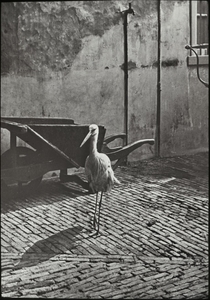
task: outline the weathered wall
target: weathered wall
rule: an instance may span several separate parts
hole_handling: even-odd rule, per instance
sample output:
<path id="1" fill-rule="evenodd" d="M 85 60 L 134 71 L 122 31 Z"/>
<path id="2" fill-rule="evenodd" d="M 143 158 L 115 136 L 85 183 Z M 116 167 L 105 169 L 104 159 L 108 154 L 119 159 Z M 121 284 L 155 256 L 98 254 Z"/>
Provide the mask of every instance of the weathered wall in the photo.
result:
<path id="1" fill-rule="evenodd" d="M 123 72 L 120 66 L 123 62 L 123 34 L 122 19 L 118 8 L 122 6 L 119 2 L 99 1 L 86 1 L 73 1 L 71 2 L 37 2 L 5 3 L 2 7 L 2 41 L 3 47 L 2 55 L 3 59 L 2 72 L 2 115 L 18 116 L 55 117 L 71 117 L 78 123 L 98 123 L 107 127 L 107 134 L 123 132 Z"/>
<path id="2" fill-rule="evenodd" d="M 1 17 L 2 56 L 1 83 L 1 114 L 5 116 L 64 117 L 73 118 L 76 123 L 96 123 L 107 126 L 107 135 L 124 131 L 124 73 L 121 66 L 124 62 L 123 35 L 123 21 L 120 11 L 128 8 L 128 1 L 61 1 L 59 2 L 6 2 L 2 4 Z M 187 67 L 186 62 L 187 52 L 184 47 L 189 41 L 189 1 L 161 1 L 161 57 L 163 64 L 161 70 L 161 156 L 174 155 L 190 150 L 198 150 L 207 146 L 207 91 L 197 79 L 194 67 Z M 129 81 L 129 103 L 128 112 L 129 120 L 128 141 L 132 142 L 139 139 L 148 138 L 155 138 L 156 126 L 157 80 L 157 48 L 158 44 L 157 33 L 158 28 L 157 17 L 157 1 L 143 0 L 132 0 L 132 6 L 136 15 L 128 15 L 128 39 Z M 128 156 L 130 161 L 154 156 L 154 146 L 145 145 Z M 2 151 L 8 149 L 8 135 L 2 130 Z M 171 67 L 168 61 L 176 62 Z"/>
<path id="3" fill-rule="evenodd" d="M 136 67 L 130 70 L 128 76 L 128 86 L 129 90 L 128 101 L 128 142 L 133 142 L 140 139 L 155 138 L 156 122 L 156 111 L 157 95 L 156 91 L 157 77 L 157 67 L 155 63 L 157 60 L 157 54 L 158 40 L 157 33 L 158 29 L 157 14 L 157 1 L 140 1 L 136 0 L 131 3 L 135 11 L 135 15 L 130 17 L 130 22 L 128 26 L 128 60 L 135 63 Z M 133 152 L 129 159 L 134 161 L 155 156 L 155 147 L 150 145 L 145 145 Z"/>
<path id="4" fill-rule="evenodd" d="M 121 66 L 124 62 L 124 53 L 123 20 L 120 11 L 128 8 L 128 1 L 73 1 L 71 2 L 28 2 L 4 4 L 2 14 L 3 58 L 5 62 L 2 67 L 2 115 L 19 116 L 27 116 L 68 117 L 73 118 L 78 123 L 97 123 L 105 125 L 107 129 L 107 134 L 124 132 L 124 73 Z M 143 66 L 155 60 L 157 43 L 156 34 L 157 27 L 156 16 L 156 3 L 149 1 L 134 1 L 132 5 L 135 11 L 135 16 L 129 17 L 128 25 L 129 47 L 129 58 L 135 62 L 137 69 L 129 71 L 129 99 L 132 103 L 130 108 L 129 142 L 142 138 L 154 138 L 154 128 L 150 128 L 151 122 L 155 123 L 155 107 L 156 99 L 155 92 L 156 70 L 150 69 Z M 151 150 L 144 146 L 137 153 L 136 159 L 140 159 L 140 153 L 151 154 Z M 151 24 L 146 20 L 148 15 L 150 16 Z M 151 79 L 152 87 L 147 84 Z M 149 52 L 154 53 L 150 58 Z M 152 108 L 152 116 L 149 115 Z"/>
<path id="5" fill-rule="evenodd" d="M 187 62 L 186 58 L 189 54 L 185 47 L 189 42 L 190 31 L 189 24 L 189 1 L 164 1 L 161 7 L 161 58 L 162 62 L 161 67 L 161 132 L 161 143 L 160 152 L 161 156 L 170 156 L 192 152 L 207 149 L 208 145 L 208 89 L 198 81 L 196 70 L 196 66 L 187 66 Z M 204 66 L 200 68 L 202 78 L 208 79 L 208 68 Z"/>

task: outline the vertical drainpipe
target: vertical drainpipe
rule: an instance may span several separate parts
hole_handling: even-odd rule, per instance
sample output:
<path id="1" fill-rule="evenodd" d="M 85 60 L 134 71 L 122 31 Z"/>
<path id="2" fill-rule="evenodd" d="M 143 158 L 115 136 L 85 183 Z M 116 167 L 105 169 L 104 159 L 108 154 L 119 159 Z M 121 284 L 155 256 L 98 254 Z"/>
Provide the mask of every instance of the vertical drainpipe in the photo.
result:
<path id="1" fill-rule="evenodd" d="M 126 134 L 125 143 L 127 146 L 128 142 L 128 54 L 127 35 L 127 15 L 132 13 L 134 16 L 134 12 L 132 8 L 131 7 L 131 3 L 129 3 L 129 9 L 123 11 L 124 15 L 124 21 L 123 25 L 124 33 L 124 130 Z"/>
<path id="2" fill-rule="evenodd" d="M 192 28 L 192 21 L 191 23 L 192 17 L 192 4 L 190 0 L 189 3 L 189 22 L 190 36 L 190 45 L 192 45 L 192 31 L 193 33 Z M 190 57 L 192 54 L 192 52 L 190 48 Z"/>
<path id="3" fill-rule="evenodd" d="M 161 19 L 160 4 L 161 0 L 157 0 L 157 8 L 158 28 L 158 42 L 157 63 L 158 61 L 157 68 L 157 109 L 156 128 L 155 148 L 155 150 L 156 156 L 159 157 L 160 155 L 160 131 L 161 111 L 161 54 Z"/>

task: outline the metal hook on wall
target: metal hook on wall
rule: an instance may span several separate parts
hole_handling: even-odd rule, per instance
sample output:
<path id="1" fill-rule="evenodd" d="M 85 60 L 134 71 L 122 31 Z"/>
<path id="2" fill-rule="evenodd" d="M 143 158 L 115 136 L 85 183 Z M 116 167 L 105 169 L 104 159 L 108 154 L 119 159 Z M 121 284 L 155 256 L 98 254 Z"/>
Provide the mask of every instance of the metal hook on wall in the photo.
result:
<path id="1" fill-rule="evenodd" d="M 206 82 L 200 78 L 199 69 L 199 57 L 197 53 L 193 48 L 199 48 L 197 49 L 205 48 L 209 45 L 208 44 L 204 44 L 202 45 L 197 45 L 193 46 L 189 45 L 186 45 L 185 48 L 186 49 L 193 51 L 195 53 L 196 57 L 197 65 L 196 63 L 197 71 L 197 76 L 200 82 L 204 84 L 207 87 L 209 87 L 209 83 L 207 82 Z"/>

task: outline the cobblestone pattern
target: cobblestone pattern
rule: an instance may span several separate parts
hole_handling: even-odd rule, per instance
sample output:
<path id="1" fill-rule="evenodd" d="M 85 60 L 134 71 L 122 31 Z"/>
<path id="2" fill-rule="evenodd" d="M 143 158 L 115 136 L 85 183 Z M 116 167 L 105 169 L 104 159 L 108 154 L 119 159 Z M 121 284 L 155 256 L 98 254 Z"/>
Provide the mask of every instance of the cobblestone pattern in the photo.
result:
<path id="1" fill-rule="evenodd" d="M 43 181 L 36 193 L 29 193 L 25 196 L 10 196 L 2 199 L 1 230 L 2 274 L 2 296 L 14 298 L 28 297 L 49 298 L 138 298 L 149 299 L 166 298 L 171 299 L 188 298 L 207 298 L 208 294 L 208 159 L 207 152 L 195 155 L 146 161 L 128 167 L 118 167 L 115 173 L 121 182 L 121 186 L 116 186 L 104 199 L 102 205 L 100 234 L 95 237 L 92 227 L 92 220 L 95 202 L 95 196 L 87 193 L 79 187 L 71 183 L 61 184 L 57 178 Z"/>

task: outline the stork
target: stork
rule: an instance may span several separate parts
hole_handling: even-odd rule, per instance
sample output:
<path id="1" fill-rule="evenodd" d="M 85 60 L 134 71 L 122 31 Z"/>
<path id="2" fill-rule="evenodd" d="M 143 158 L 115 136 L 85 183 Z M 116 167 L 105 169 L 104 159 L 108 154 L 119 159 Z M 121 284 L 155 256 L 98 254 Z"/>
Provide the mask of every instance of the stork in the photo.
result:
<path id="1" fill-rule="evenodd" d="M 97 149 L 97 145 L 99 130 L 98 126 L 92 123 L 89 127 L 89 131 L 80 146 L 81 148 L 90 137 L 90 151 L 89 155 L 86 159 L 85 164 L 85 172 L 88 180 L 89 186 L 94 193 L 96 193 L 96 199 L 94 217 L 93 222 L 93 226 L 95 230 L 97 222 L 98 226 L 96 234 L 100 233 L 99 232 L 100 216 L 100 212 L 102 200 L 103 193 L 110 191 L 114 184 L 115 183 L 120 184 L 119 180 L 114 176 L 114 172 L 112 168 L 110 159 L 107 155 L 103 153 L 99 153 Z M 99 203 L 98 216 L 98 222 L 96 219 L 96 212 L 97 208 L 98 196 L 99 192 L 101 192 Z"/>

